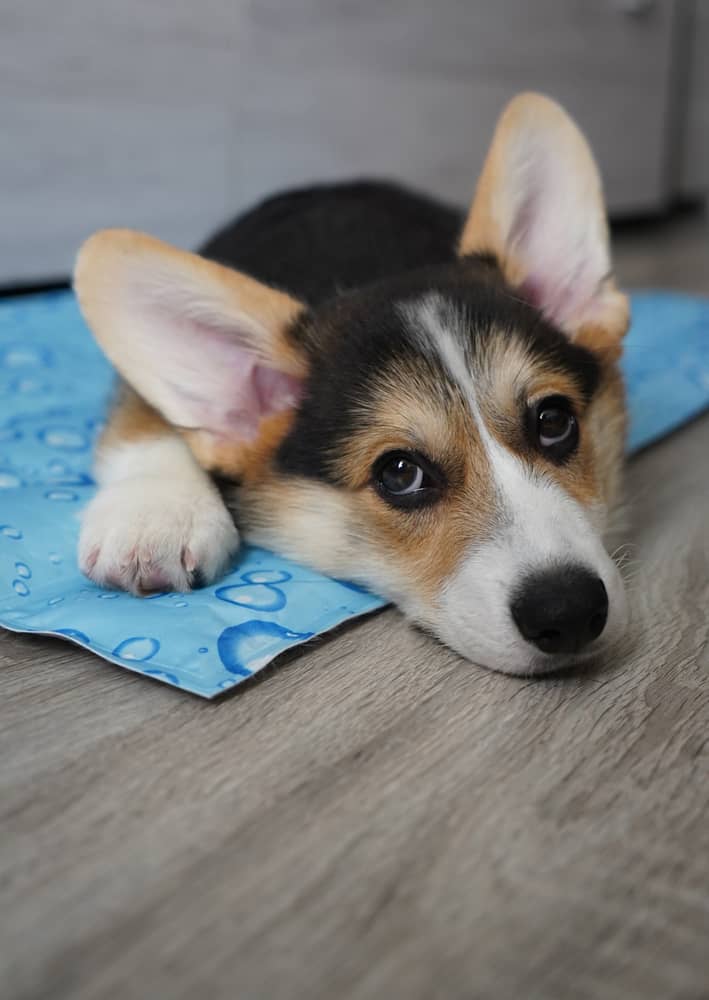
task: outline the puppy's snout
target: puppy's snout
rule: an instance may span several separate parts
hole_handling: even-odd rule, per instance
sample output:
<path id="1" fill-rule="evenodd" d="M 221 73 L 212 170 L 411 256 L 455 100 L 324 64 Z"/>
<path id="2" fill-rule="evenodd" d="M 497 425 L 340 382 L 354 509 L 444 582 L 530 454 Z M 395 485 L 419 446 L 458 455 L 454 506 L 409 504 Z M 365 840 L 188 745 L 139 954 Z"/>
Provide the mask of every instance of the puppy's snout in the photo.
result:
<path id="1" fill-rule="evenodd" d="M 605 627 L 608 615 L 608 595 L 603 582 L 596 574 L 581 566 L 568 566 L 529 575 L 524 581 L 512 600 L 510 610 L 517 627 L 524 638 L 544 652 L 552 654 L 575 653 L 600 636 Z"/>

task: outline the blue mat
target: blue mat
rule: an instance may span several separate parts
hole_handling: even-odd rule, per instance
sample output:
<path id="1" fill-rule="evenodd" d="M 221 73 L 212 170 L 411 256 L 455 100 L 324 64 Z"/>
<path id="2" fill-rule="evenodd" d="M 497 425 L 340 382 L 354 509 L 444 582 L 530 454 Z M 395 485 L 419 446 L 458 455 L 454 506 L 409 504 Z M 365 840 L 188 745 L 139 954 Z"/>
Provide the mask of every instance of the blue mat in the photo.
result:
<path id="1" fill-rule="evenodd" d="M 235 571 L 217 585 L 185 595 L 170 593 L 143 599 L 97 588 L 78 572 L 75 554 L 80 510 L 95 490 L 90 474 L 92 442 L 98 430 L 112 381 L 110 369 L 85 327 L 71 293 L 56 292 L 0 302 L 0 624 L 8 629 L 64 636 L 119 665 L 209 698 L 242 682 L 286 649 L 384 605 L 384 600 L 347 583 L 332 580 L 261 549 L 244 548 Z M 709 407 L 709 301 L 671 293 L 645 292 L 633 296 L 633 327 L 627 339 L 624 366 L 629 388 L 631 418 L 630 451 L 643 447 Z"/>

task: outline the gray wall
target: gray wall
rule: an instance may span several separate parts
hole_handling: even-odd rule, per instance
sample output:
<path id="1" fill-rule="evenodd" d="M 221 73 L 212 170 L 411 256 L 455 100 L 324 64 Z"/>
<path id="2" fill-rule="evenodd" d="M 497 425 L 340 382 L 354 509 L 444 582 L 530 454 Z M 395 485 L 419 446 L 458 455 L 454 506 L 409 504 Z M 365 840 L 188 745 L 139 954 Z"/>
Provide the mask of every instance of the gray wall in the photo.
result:
<path id="1" fill-rule="evenodd" d="M 683 0 L 658 0 L 647 9 L 631 0 L 497 0 L 492 4 L 461 0 L 130 0 L 26 0 L 0 11 L 0 283 L 67 274 L 77 245 L 94 229 L 109 225 L 136 226 L 183 245 L 193 245 L 226 216 L 284 185 L 363 174 L 395 176 L 459 202 L 468 200 L 499 109 L 514 92 L 530 87 L 545 90 L 565 102 L 587 132 L 601 160 L 611 209 L 625 213 L 658 209 L 671 197 L 680 180 L 668 171 L 668 136 L 677 110 L 674 83 L 677 63 L 675 15 Z M 705 137 L 691 139 L 692 153 L 681 159 L 686 188 L 703 184 L 695 148 Z M 707 92 L 706 68 L 697 50 L 697 86 Z"/>

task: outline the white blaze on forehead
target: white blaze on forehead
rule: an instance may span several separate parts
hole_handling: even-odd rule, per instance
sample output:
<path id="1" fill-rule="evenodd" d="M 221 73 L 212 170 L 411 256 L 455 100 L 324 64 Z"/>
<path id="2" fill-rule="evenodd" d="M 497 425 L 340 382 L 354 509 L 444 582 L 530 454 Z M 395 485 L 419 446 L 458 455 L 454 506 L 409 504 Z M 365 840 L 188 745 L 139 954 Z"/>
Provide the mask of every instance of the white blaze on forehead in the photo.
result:
<path id="1" fill-rule="evenodd" d="M 400 315 L 416 337 L 419 346 L 426 355 L 438 357 L 451 380 L 455 383 L 474 412 L 473 378 L 464 348 L 466 318 L 461 308 L 437 293 L 430 293 L 419 299 L 400 304 L 398 308 Z"/>

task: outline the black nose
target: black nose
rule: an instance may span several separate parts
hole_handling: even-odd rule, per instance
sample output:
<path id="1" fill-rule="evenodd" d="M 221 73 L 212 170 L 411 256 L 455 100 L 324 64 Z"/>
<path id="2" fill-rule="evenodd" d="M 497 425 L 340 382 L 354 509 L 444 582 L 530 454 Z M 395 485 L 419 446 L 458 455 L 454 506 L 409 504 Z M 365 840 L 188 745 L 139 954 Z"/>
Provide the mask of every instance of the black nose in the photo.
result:
<path id="1" fill-rule="evenodd" d="M 601 579 L 583 567 L 567 566 L 531 575 L 525 579 L 510 605 L 512 616 L 522 636 L 545 653 L 575 653 L 601 635 L 606 624 L 608 612 L 608 598 L 606 589 Z"/>

